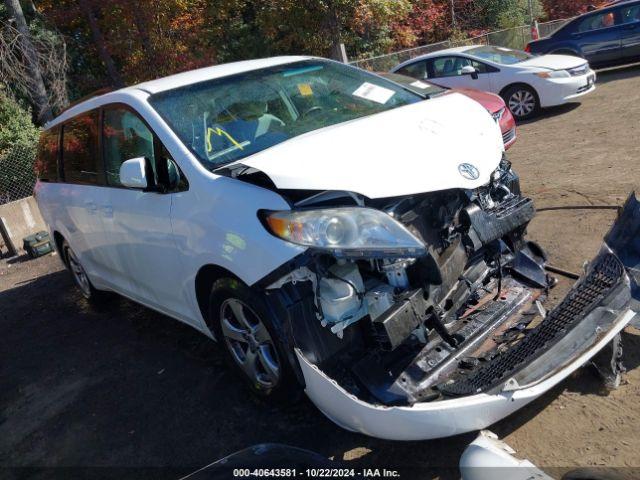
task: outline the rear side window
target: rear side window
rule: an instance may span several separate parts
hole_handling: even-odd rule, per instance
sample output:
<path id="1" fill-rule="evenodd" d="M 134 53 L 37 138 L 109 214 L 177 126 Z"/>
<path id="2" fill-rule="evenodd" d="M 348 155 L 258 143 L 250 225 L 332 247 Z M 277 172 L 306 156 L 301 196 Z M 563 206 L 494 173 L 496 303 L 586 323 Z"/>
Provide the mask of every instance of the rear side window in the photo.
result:
<path id="1" fill-rule="evenodd" d="M 42 181 L 54 182 L 58 181 L 58 166 L 60 131 L 60 127 L 56 127 L 42 132 L 39 141 L 38 148 L 38 152 L 35 164 L 35 172 L 38 178 Z"/>
<path id="2" fill-rule="evenodd" d="M 78 116 L 64 124 L 62 145 L 63 153 L 62 158 L 65 181 L 69 183 L 92 184 L 102 184 L 100 176 L 97 126 L 98 112 L 94 111 Z"/>
<path id="3" fill-rule="evenodd" d="M 121 186 L 119 174 L 120 167 L 124 161 L 139 157 L 145 157 L 149 159 L 155 171 L 154 135 L 140 118 L 134 113 L 128 109 L 120 107 L 104 109 L 103 124 L 103 144 L 107 184 L 113 186 Z"/>

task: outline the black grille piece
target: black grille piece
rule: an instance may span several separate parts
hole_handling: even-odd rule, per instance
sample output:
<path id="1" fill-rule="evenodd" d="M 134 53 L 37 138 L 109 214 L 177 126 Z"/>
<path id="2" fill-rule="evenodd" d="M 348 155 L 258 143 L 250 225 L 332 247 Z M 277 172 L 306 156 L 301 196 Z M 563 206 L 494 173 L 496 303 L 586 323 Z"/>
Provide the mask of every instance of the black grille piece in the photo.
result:
<path id="1" fill-rule="evenodd" d="M 515 127 L 514 127 L 503 134 L 503 141 L 505 144 L 509 142 L 514 138 L 516 134 L 516 130 Z"/>
<path id="2" fill-rule="evenodd" d="M 443 394 L 453 396 L 469 395 L 487 391 L 503 383 L 551 347 L 586 316 L 592 310 L 616 287 L 623 277 L 624 267 L 614 255 L 606 254 L 601 257 L 591 271 L 567 296 L 543 321 L 518 343 L 504 352 L 499 354 L 468 375 L 461 376 L 452 383 L 442 385 L 438 387 Z"/>
<path id="3" fill-rule="evenodd" d="M 469 227 L 470 233 L 476 236 L 481 245 L 485 245 L 497 239 L 501 238 L 507 234 L 528 223 L 535 216 L 535 209 L 533 201 L 529 198 L 518 196 L 513 196 L 512 198 L 505 200 L 493 208 L 486 210 L 482 210 L 479 206 L 474 204 L 466 208 L 462 211 L 461 220 L 464 226 Z M 477 243 L 472 236 L 473 244 Z"/>
<path id="4" fill-rule="evenodd" d="M 582 93 L 588 91 L 592 86 L 592 84 L 588 84 L 583 86 L 577 89 L 577 93 Z"/>

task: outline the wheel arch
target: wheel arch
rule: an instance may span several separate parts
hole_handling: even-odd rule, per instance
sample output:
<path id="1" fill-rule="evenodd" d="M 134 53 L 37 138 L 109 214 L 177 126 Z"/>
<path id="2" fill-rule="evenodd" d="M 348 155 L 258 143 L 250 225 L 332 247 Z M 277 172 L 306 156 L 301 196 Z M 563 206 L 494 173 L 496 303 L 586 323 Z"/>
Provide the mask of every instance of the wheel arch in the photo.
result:
<path id="1" fill-rule="evenodd" d="M 229 270 L 219 265 L 213 264 L 208 264 L 201 267 L 198 271 L 195 278 L 195 291 L 197 303 L 201 314 L 205 324 L 209 327 L 208 323 L 209 311 L 209 297 L 213 284 L 219 279 L 227 277 L 242 281 L 239 277 Z"/>
<path id="2" fill-rule="evenodd" d="M 507 99 L 504 99 L 504 96 L 508 90 L 514 87 L 519 86 L 523 86 L 528 88 L 532 90 L 532 91 L 536 97 L 536 98 L 539 104 L 540 102 L 540 97 L 535 87 L 528 83 L 524 82 L 514 82 L 507 85 L 503 88 L 501 89 L 499 94 L 505 101 L 506 103 Z"/>
<path id="3" fill-rule="evenodd" d="M 62 234 L 58 231 L 54 229 L 53 234 L 54 244 L 62 262 L 66 265 L 67 265 L 67 260 L 65 254 L 64 256 L 63 247 L 64 243 L 66 240 Z"/>
<path id="4" fill-rule="evenodd" d="M 575 48 L 567 47 L 560 47 L 548 53 L 550 54 L 563 55 L 570 55 L 582 58 L 584 58 L 582 54 L 577 50 Z"/>

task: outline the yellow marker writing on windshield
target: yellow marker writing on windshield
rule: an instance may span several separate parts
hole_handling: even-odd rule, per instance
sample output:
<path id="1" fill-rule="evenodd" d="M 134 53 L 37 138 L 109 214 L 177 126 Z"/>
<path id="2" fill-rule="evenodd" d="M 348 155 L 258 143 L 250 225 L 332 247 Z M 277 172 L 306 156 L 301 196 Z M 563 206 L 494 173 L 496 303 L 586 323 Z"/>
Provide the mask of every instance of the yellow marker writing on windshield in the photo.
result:
<path id="1" fill-rule="evenodd" d="M 218 127 L 214 129 L 209 127 L 207 130 L 206 141 L 206 147 L 207 153 L 213 152 L 213 148 L 211 142 L 211 135 L 215 134 L 221 137 L 226 137 L 233 145 L 242 150 L 243 150 L 243 146 L 239 143 L 228 133 L 222 129 Z"/>

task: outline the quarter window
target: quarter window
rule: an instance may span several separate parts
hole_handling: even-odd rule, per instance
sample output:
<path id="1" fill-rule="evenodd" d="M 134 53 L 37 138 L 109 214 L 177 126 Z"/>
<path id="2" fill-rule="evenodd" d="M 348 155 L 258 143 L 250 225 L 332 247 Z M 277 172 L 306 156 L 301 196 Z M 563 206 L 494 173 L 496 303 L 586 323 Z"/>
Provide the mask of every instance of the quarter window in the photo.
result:
<path id="1" fill-rule="evenodd" d="M 63 125 L 63 160 L 65 181 L 72 183 L 91 184 L 100 184 L 98 164 L 99 154 L 97 146 L 97 110 L 78 116 Z"/>
<path id="2" fill-rule="evenodd" d="M 106 175 L 108 185 L 121 186 L 119 173 L 121 164 L 127 160 L 139 157 L 147 157 L 155 170 L 154 135 L 140 118 L 129 109 L 117 107 L 104 110 L 103 129 L 103 143 Z"/>
<path id="3" fill-rule="evenodd" d="M 60 127 L 56 127 L 42 132 L 39 141 L 37 158 L 35 164 L 35 168 L 36 174 L 40 180 L 54 182 L 58 180 L 58 163 L 59 151 Z"/>

